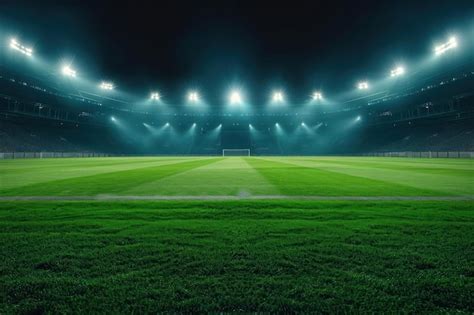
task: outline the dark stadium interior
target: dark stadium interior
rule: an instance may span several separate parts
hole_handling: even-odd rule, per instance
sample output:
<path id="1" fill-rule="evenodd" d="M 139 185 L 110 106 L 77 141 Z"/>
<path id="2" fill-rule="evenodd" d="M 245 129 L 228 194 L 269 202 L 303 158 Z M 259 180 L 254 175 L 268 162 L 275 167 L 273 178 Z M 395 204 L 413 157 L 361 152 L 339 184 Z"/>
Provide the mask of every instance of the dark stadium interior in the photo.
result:
<path id="1" fill-rule="evenodd" d="M 0 106 L 1 111 L 0 130 L 2 137 L 0 152 L 91 152 L 115 154 L 219 154 L 223 148 L 250 148 L 255 155 L 285 155 L 338 154 L 399 151 L 474 151 L 474 68 L 471 62 L 454 72 L 449 72 L 417 86 L 403 87 L 391 90 L 387 97 L 365 98 L 331 108 L 308 108 L 303 105 L 289 112 L 267 114 L 253 112 L 225 113 L 194 112 L 182 107 L 161 115 L 156 108 L 137 110 L 124 109 L 123 104 L 111 99 L 85 96 L 79 92 L 51 86 L 27 77 L 18 75 L 2 67 Z M 123 121 L 123 126 L 118 127 L 109 120 L 112 115 Z M 280 125 L 284 137 L 278 137 L 275 123 Z M 356 125 L 353 121 L 356 116 L 361 116 L 361 123 Z M 188 130 L 196 123 L 195 132 L 190 135 Z M 168 122 L 170 126 L 159 131 Z"/>
<path id="2" fill-rule="evenodd" d="M 161 8 L 167 17 L 152 20 L 151 3 L 132 10 L 130 4 L 109 6 L 106 1 L 93 12 L 80 2 L 64 7 L 48 2 L 24 5 L 16 1 L 2 3 L 2 51 L 0 61 L 0 152 L 74 152 L 139 155 L 150 154 L 170 154 L 216 155 L 226 148 L 250 148 L 253 155 L 295 155 L 362 154 L 396 151 L 472 151 L 474 126 L 474 39 L 470 1 L 459 1 L 455 7 L 448 1 L 439 1 L 422 23 L 402 22 L 424 10 L 424 2 L 402 1 L 396 6 L 371 0 L 357 8 L 346 2 L 326 4 L 321 8 L 334 13 L 330 19 L 322 12 L 312 12 L 314 19 L 306 19 L 311 4 L 304 2 L 289 9 L 272 4 L 272 17 L 265 14 L 267 6 L 230 2 L 226 4 L 210 1 L 184 7 L 166 1 Z M 432 44 L 443 42 L 455 33 L 458 37 L 459 47 L 439 56 L 433 56 Z M 22 43 L 34 43 L 35 51 L 31 58 L 7 46 L 13 35 Z M 224 94 L 236 85 L 240 88 L 245 99 L 242 106 L 230 106 Z M 272 88 L 282 89 L 286 101 L 281 105 L 268 103 Z M 49 8 L 47 20 L 30 23 L 31 16 L 44 5 Z M 386 69 L 398 64 L 406 66 L 401 76 L 387 77 Z M 186 93 L 195 88 L 202 95 L 196 105 L 186 101 Z M 109 90 L 98 89 L 99 78 L 111 78 L 116 88 Z M 370 9 L 379 18 L 361 23 L 358 17 Z M 370 89 L 358 90 L 355 82 L 361 79 L 370 81 Z M 60 69 L 65 63 L 80 74 L 66 75 Z M 384 29 L 373 30 L 382 19 L 393 19 Z M 321 100 L 310 99 L 315 88 L 322 93 Z M 149 92 L 160 91 L 160 100 L 150 100 Z M 130 23 L 125 27 L 120 18 L 127 11 Z M 289 16 L 285 23 L 275 23 L 284 16 Z M 354 29 L 350 37 L 342 29 Z M 64 55 L 57 54 L 62 48 L 69 52 Z M 176 48 L 167 45 L 176 42 Z M 168 25 L 167 32 L 160 31 Z"/>

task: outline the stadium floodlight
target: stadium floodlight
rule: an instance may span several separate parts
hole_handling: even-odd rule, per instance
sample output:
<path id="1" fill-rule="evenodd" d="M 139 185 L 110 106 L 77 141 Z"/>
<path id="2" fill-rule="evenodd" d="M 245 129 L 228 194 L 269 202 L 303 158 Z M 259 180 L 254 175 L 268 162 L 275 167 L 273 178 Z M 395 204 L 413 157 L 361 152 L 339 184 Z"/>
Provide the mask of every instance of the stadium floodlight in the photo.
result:
<path id="1" fill-rule="evenodd" d="M 165 125 L 167 127 L 170 125 L 169 122 L 166 122 Z"/>
<path id="2" fill-rule="evenodd" d="M 282 91 L 274 91 L 272 95 L 272 101 L 275 103 L 280 103 L 284 102 L 284 95 Z"/>
<path id="3" fill-rule="evenodd" d="M 312 95 L 312 99 L 315 100 L 321 100 L 322 98 L 322 93 L 318 91 L 315 91 Z"/>
<path id="4" fill-rule="evenodd" d="M 236 90 L 232 90 L 234 91 L 231 91 L 229 98 L 231 104 L 240 104 L 242 102 L 242 98 L 240 92 Z"/>
<path id="5" fill-rule="evenodd" d="M 188 101 L 190 102 L 194 102 L 194 103 L 198 102 L 200 97 L 199 96 L 198 92 L 196 91 L 190 91 L 188 94 Z"/>
<path id="6" fill-rule="evenodd" d="M 301 126 L 305 126 L 305 123 L 303 122 L 301 122 Z"/>
<path id="7" fill-rule="evenodd" d="M 69 66 L 67 65 L 66 65 L 62 67 L 62 74 L 66 76 L 72 77 L 76 77 L 76 71 Z"/>
<path id="8" fill-rule="evenodd" d="M 159 93 L 157 92 L 152 92 L 150 96 L 150 99 L 153 100 L 160 100 L 160 96 L 161 97 Z"/>
<path id="9" fill-rule="evenodd" d="M 441 55 L 445 53 L 447 51 L 456 48 L 458 45 L 457 38 L 453 36 L 452 38 L 451 36 L 447 42 L 440 45 L 435 46 L 434 51 L 436 56 L 437 55 Z"/>
<path id="10" fill-rule="evenodd" d="M 355 120 L 358 121 L 362 120 L 361 119 L 361 116 L 359 116 L 361 115 L 357 116 Z"/>
<path id="11" fill-rule="evenodd" d="M 404 74 L 405 72 L 405 71 L 404 67 L 400 66 L 396 67 L 396 68 L 391 70 L 390 75 L 392 77 L 400 76 Z"/>
<path id="12" fill-rule="evenodd" d="M 359 82 L 357 86 L 358 86 L 358 89 L 363 90 L 368 89 L 369 87 L 369 85 L 367 81 L 361 81 L 363 82 Z"/>
<path id="13" fill-rule="evenodd" d="M 106 90 L 112 90 L 114 89 L 114 85 L 112 83 L 103 81 L 99 86 L 101 89 Z"/>
<path id="14" fill-rule="evenodd" d="M 115 122 L 116 120 L 117 119 L 113 116 L 111 116 L 110 120 L 111 118 L 111 121 Z"/>
<path id="15" fill-rule="evenodd" d="M 23 54 L 28 56 L 31 57 L 33 53 L 33 51 L 31 48 L 23 46 L 22 44 L 18 42 L 15 38 L 11 38 L 10 41 L 10 48 L 14 49 L 14 50 L 18 51 Z"/>

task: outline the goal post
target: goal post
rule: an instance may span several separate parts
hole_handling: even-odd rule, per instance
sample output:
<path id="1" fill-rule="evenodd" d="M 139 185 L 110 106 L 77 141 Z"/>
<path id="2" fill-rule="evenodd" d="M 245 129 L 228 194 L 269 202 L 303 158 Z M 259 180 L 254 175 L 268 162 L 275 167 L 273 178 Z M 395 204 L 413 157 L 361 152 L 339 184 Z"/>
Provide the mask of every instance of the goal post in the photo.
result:
<path id="1" fill-rule="evenodd" d="M 222 151 L 222 155 L 223 157 L 230 156 L 250 156 L 250 149 L 223 149 Z"/>

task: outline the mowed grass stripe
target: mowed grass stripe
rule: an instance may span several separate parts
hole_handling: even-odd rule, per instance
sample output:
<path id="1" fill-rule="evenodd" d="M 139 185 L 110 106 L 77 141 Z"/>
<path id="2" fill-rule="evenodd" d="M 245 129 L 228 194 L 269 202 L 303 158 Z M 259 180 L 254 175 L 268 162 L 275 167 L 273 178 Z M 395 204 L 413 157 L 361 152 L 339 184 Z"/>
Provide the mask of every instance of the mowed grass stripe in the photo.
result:
<path id="1" fill-rule="evenodd" d="M 202 158 L 184 162 L 174 161 L 176 163 L 157 166 L 145 167 L 131 170 L 111 172 L 102 174 L 66 179 L 50 181 L 49 182 L 29 185 L 0 191 L 0 195 L 6 196 L 19 195 L 32 195 L 52 195 L 56 196 L 73 195 L 81 196 L 86 195 L 113 194 L 118 194 L 133 187 L 168 176 L 210 163 L 213 163 L 219 160 L 218 158 Z"/>
<path id="2" fill-rule="evenodd" d="M 282 158 L 287 161 L 307 161 L 316 162 L 322 164 L 334 165 L 335 164 L 354 167 L 366 167 L 386 169 L 400 171 L 413 171 L 421 173 L 441 175 L 453 175 L 457 176 L 470 177 L 474 176 L 474 164 L 467 160 L 463 165 L 455 164 L 457 165 L 435 163 L 433 160 L 427 161 L 422 164 L 416 164 L 407 161 L 389 162 L 391 163 L 380 161 L 361 161 L 349 159 L 345 159 L 344 157 L 336 157 L 330 160 L 317 158 Z"/>
<path id="3" fill-rule="evenodd" d="M 3 175 L 0 170 L 0 178 L 1 182 L 0 189 L 5 189 L 57 180 L 94 175 L 113 172 L 131 170 L 146 167 L 157 166 L 177 163 L 179 162 L 193 160 L 192 158 L 176 158 L 172 159 L 154 158 L 134 163 L 135 158 L 129 158 L 133 163 L 128 163 L 125 159 L 120 163 L 109 165 L 97 165 L 93 162 L 75 166 L 71 166 L 67 164 L 59 166 L 55 164 L 52 166 L 49 165 L 41 168 L 34 169 L 29 172 L 12 173 L 7 175 Z M 20 163 L 29 163 L 29 161 L 17 161 Z"/>
<path id="4" fill-rule="evenodd" d="M 270 183 L 258 172 L 253 167 L 249 166 L 245 159 L 237 157 L 223 159 L 214 163 L 187 170 L 183 172 L 137 186 L 123 193 L 130 195 L 163 195 L 174 196 L 178 195 L 187 196 L 202 196 L 211 195 L 215 196 L 278 195 L 279 193 L 278 189 Z"/>
<path id="5" fill-rule="evenodd" d="M 438 192 L 445 195 L 474 195 L 474 170 L 469 168 L 469 163 L 465 164 L 466 169 L 450 169 L 449 165 L 442 167 L 435 167 L 427 161 L 422 165 L 415 166 L 409 162 L 387 163 L 378 163 L 375 161 L 372 163 L 362 163 L 358 162 L 354 163 L 343 158 L 334 158 L 333 161 L 316 158 L 312 159 L 275 159 L 278 161 L 282 161 L 300 166 L 311 167 L 344 174 L 385 181 L 396 184 L 413 187 L 419 189 L 427 189 Z"/>
<path id="6" fill-rule="evenodd" d="M 189 157 L 175 157 L 171 158 L 155 157 L 105 157 L 103 158 L 65 158 L 35 159 L 0 160 L 0 174 L 9 179 L 14 176 L 22 177 L 24 174 L 31 175 L 42 173 L 52 173 L 55 175 L 63 175 L 68 173 L 72 173 L 76 171 L 98 171 L 126 167 L 132 167 L 136 164 L 141 164 L 151 166 L 154 164 L 167 163 L 174 163 L 181 160 L 189 160 L 193 158 Z M 56 170 L 61 170 L 60 172 Z M 23 177 L 28 178 L 28 176 Z"/>
<path id="7" fill-rule="evenodd" d="M 295 156 L 293 157 L 286 157 L 284 158 L 299 159 L 312 159 L 324 161 L 346 161 L 355 163 L 382 164 L 386 165 L 403 163 L 404 164 L 422 168 L 428 165 L 432 165 L 438 167 L 447 167 L 451 169 L 471 169 L 474 165 L 474 160 L 470 159 L 445 158 L 411 158 L 381 157 L 372 157 L 350 156 Z"/>
<path id="8" fill-rule="evenodd" d="M 56 161 L 56 159 L 46 159 L 41 163 L 42 167 L 36 167 L 29 170 L 26 168 L 15 169 L 4 172 L 0 169 L 0 190 L 16 187 L 57 180 L 119 171 L 122 170 L 128 170 L 175 163 L 190 160 L 194 158 L 154 158 L 112 158 L 94 159 L 90 160 L 86 159 L 82 159 L 84 163 L 78 163 L 76 159 L 71 161 L 71 159 L 61 159 L 61 161 Z M 17 164 L 23 165 L 38 164 L 32 160 L 16 160 Z"/>
<path id="9" fill-rule="evenodd" d="M 319 169 L 313 167 L 296 165 L 289 162 L 285 162 L 281 159 L 275 160 L 260 158 L 251 158 L 247 161 L 273 184 L 278 187 L 282 194 L 287 195 L 298 195 L 302 196 L 307 195 L 334 196 L 430 196 L 439 195 L 439 192 L 423 189 L 419 189 L 390 182 L 349 175 L 331 171 Z"/>
<path id="10" fill-rule="evenodd" d="M 35 159 L 22 159 L 0 160 L 0 164 L 2 171 L 16 171 L 38 169 L 46 167 L 73 167 L 96 166 L 104 166 L 122 164 L 144 163 L 145 162 L 156 161 L 157 159 L 162 160 L 190 159 L 190 157 L 117 157 L 103 157 L 99 158 L 57 158 Z"/>

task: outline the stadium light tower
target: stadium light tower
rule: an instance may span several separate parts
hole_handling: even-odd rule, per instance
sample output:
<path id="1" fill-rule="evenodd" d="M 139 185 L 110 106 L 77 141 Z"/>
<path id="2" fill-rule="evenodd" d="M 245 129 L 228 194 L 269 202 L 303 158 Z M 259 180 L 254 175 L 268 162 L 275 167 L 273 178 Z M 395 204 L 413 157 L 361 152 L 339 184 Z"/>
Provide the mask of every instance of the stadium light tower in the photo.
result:
<path id="1" fill-rule="evenodd" d="M 105 81 L 101 82 L 101 83 L 99 87 L 104 90 L 112 90 L 114 89 L 114 85 L 110 82 L 106 82 Z"/>
<path id="2" fill-rule="evenodd" d="M 232 90 L 229 96 L 229 99 L 231 104 L 240 104 L 242 102 L 242 98 L 240 92 L 236 90 Z"/>
<path id="3" fill-rule="evenodd" d="M 150 99 L 153 100 L 160 100 L 160 96 L 161 97 L 159 93 L 157 92 L 152 92 L 150 96 Z"/>
<path id="4" fill-rule="evenodd" d="M 67 65 L 66 65 L 62 67 L 62 74 L 69 77 L 76 77 L 76 71 L 69 66 Z"/>
<path id="5" fill-rule="evenodd" d="M 197 91 L 190 91 L 188 94 L 188 101 L 193 103 L 197 103 L 199 100 L 199 95 Z"/>
<path id="6" fill-rule="evenodd" d="M 272 101 L 275 103 L 280 103 L 284 102 L 284 95 L 282 91 L 274 91 L 272 95 Z"/>
<path id="7" fill-rule="evenodd" d="M 321 100 L 322 98 L 322 93 L 319 91 L 315 91 L 312 95 L 312 99 L 315 100 Z"/>
<path id="8" fill-rule="evenodd" d="M 10 41 L 10 48 L 14 49 L 14 50 L 18 51 L 23 54 L 29 56 L 27 57 L 31 57 L 33 53 L 33 50 L 29 47 L 25 47 L 14 38 L 11 38 Z"/>
<path id="9" fill-rule="evenodd" d="M 458 42 L 456 37 L 452 36 L 454 37 L 450 37 L 448 41 L 445 43 L 435 46 L 434 51 L 436 56 L 444 54 L 447 51 L 455 48 L 458 46 Z"/>
<path id="10" fill-rule="evenodd" d="M 117 119 L 113 116 L 111 116 L 110 120 L 111 118 L 111 121 L 115 122 L 116 120 Z"/>
<path id="11" fill-rule="evenodd" d="M 363 82 L 359 82 L 357 86 L 359 90 L 365 90 L 369 88 L 369 83 L 366 81 L 361 81 Z"/>
<path id="12" fill-rule="evenodd" d="M 405 71 L 404 67 L 401 66 L 397 66 L 397 67 L 391 70 L 390 75 L 391 77 L 395 77 L 403 75 L 405 72 Z"/>

